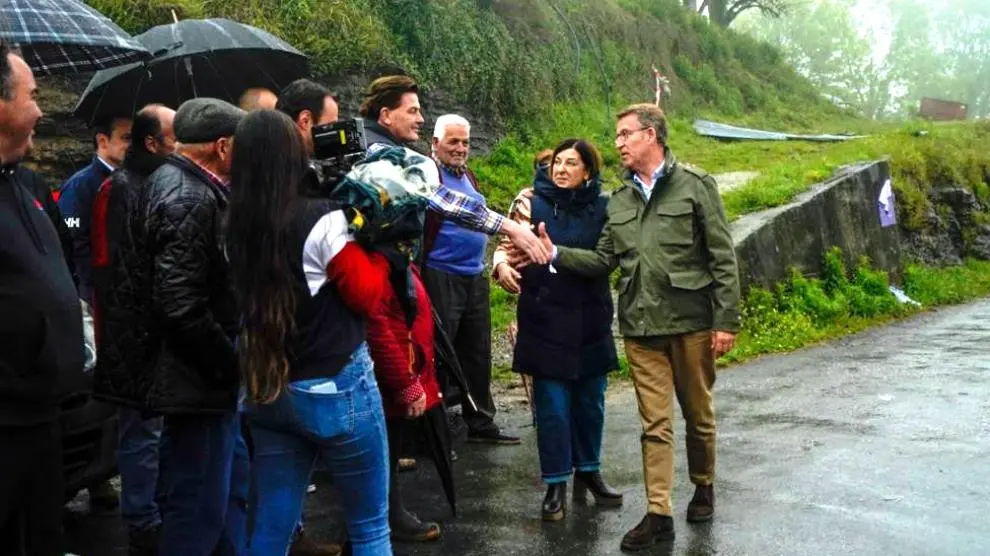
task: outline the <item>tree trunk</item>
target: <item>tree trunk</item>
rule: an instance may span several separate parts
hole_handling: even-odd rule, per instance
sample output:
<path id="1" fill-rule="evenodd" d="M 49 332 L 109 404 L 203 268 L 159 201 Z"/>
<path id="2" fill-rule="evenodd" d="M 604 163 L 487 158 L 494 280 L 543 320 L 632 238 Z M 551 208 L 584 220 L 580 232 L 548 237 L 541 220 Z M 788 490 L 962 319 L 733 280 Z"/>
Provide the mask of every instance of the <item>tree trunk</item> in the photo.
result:
<path id="1" fill-rule="evenodd" d="M 712 23 L 724 28 L 727 28 L 731 22 L 729 10 L 729 0 L 709 0 L 708 5 L 708 11 L 710 20 Z"/>

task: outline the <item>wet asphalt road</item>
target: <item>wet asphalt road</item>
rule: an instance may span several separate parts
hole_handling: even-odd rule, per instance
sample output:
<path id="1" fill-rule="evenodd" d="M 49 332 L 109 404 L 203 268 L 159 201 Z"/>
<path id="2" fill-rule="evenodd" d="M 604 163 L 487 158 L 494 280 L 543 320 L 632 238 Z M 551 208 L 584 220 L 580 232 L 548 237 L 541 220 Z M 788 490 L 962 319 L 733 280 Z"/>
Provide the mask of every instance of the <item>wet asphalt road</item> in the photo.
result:
<path id="1" fill-rule="evenodd" d="M 719 429 L 716 519 L 711 524 L 691 525 L 682 518 L 693 488 L 688 481 L 682 442 L 683 420 L 677 420 L 678 456 L 675 494 L 677 541 L 642 554 L 737 555 L 983 555 L 990 554 L 990 299 L 967 306 L 937 311 L 824 346 L 784 356 L 771 357 L 720 372 L 716 389 Z M 624 384 L 610 390 L 603 464 L 607 480 L 627 494 L 622 510 L 598 510 L 592 505 L 569 507 L 565 521 L 547 524 L 538 520 L 543 491 L 539 478 L 534 433 L 527 410 L 505 411 L 499 420 L 523 436 L 523 447 L 461 446 L 457 470 L 460 516 L 452 518 L 435 480 L 426 469 L 404 475 L 404 484 L 412 486 L 409 506 L 423 517 L 441 521 L 446 528 L 443 540 L 428 546 L 396 545 L 397 555 L 618 555 L 621 536 L 641 519 L 645 505 L 640 466 L 639 427 L 633 390 Z M 77 515 L 69 524 L 73 550 L 83 556 L 125 554 L 118 518 Z M 307 500 L 308 530 L 317 538 L 334 538 L 337 518 L 331 487 L 322 487 Z"/>

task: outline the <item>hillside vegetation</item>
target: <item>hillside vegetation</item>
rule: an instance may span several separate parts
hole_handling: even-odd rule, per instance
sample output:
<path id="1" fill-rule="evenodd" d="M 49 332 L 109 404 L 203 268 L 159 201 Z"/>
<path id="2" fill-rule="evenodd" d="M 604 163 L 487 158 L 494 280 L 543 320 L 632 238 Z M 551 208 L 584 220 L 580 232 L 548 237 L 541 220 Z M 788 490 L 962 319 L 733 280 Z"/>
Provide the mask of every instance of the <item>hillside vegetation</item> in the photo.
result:
<path id="1" fill-rule="evenodd" d="M 786 65 L 776 50 L 739 33 L 710 26 L 705 19 L 682 8 L 676 0 L 557 0 L 542 2 L 531 0 L 244 0 L 237 2 L 209 0 L 88 0 L 130 32 L 139 33 L 156 24 L 170 23 L 173 8 L 179 17 L 226 17 L 269 30 L 310 55 L 317 74 L 325 75 L 399 67 L 421 80 L 426 87 L 443 87 L 461 101 L 495 112 L 519 131 L 539 130 L 550 106 L 561 103 L 596 106 L 586 117 L 601 120 L 619 103 L 653 98 L 653 63 L 673 81 L 672 111 L 685 116 L 706 111 L 743 119 L 772 120 L 794 126 L 808 126 L 840 113 L 822 100 L 810 84 Z"/>
<path id="2" fill-rule="evenodd" d="M 671 123 L 671 145 L 679 158 L 713 173 L 741 170 L 760 171 L 758 179 L 723 196 L 729 217 L 786 203 L 810 184 L 825 180 L 839 165 L 890 156 L 901 219 L 907 229 L 920 229 L 931 206 L 927 193 L 934 185 L 962 186 L 974 191 L 985 207 L 990 201 L 990 160 L 983 147 L 990 139 L 990 124 L 878 123 L 860 119 L 825 100 L 820 91 L 786 64 L 777 50 L 746 35 L 715 26 L 674 0 L 244 0 L 86 0 L 133 34 L 172 20 L 172 9 L 179 18 L 225 17 L 264 28 L 309 54 L 316 77 L 333 80 L 345 75 L 375 76 L 400 71 L 414 75 L 426 90 L 441 90 L 455 101 L 497 122 L 500 140 L 488 155 L 470 160 L 492 205 L 504 211 L 519 189 L 530 182 L 532 155 L 568 136 L 585 137 L 598 144 L 605 158 L 607 183 L 614 184 L 619 162 L 612 144 L 615 111 L 630 102 L 652 102 L 654 91 L 653 65 L 670 80 L 672 95 L 663 102 Z M 907 312 L 891 302 L 883 276 L 870 274 L 864 265 L 844 287 L 823 287 L 796 277 L 781 290 L 748 300 L 748 322 L 739 347 L 728 359 L 738 359 L 780 349 L 789 349 Z M 725 143 L 698 136 L 690 124 L 697 117 L 784 131 L 853 132 L 870 136 L 842 143 L 768 142 Z M 916 267 L 905 286 L 925 302 L 957 301 L 990 291 L 990 285 L 978 278 L 990 270 L 983 263 L 972 263 L 955 274 Z M 499 331 L 514 317 L 514 299 L 495 287 L 492 296 L 493 323 Z M 938 284 L 958 283 L 959 298 L 939 299 Z M 438 117 L 425 105 L 427 119 Z M 853 294 L 859 304 L 844 301 Z"/>
<path id="3" fill-rule="evenodd" d="M 521 186 L 530 182 L 532 155 L 568 136 L 587 137 L 602 147 L 609 180 L 613 184 L 619 163 L 612 142 L 615 110 L 628 103 L 653 100 L 653 64 L 671 81 L 672 96 L 664 102 L 671 120 L 671 143 L 678 157 L 713 173 L 738 170 L 760 170 L 761 178 L 725 198 L 730 217 L 783 203 L 811 183 L 823 180 L 840 164 L 892 154 L 910 163 L 909 178 L 929 176 L 916 168 L 927 163 L 916 155 L 938 150 L 944 138 L 953 144 L 945 156 L 970 161 L 968 168 L 952 171 L 967 176 L 981 174 L 975 151 L 964 149 L 986 134 L 969 128 L 940 129 L 935 137 L 918 141 L 906 129 L 857 119 L 826 101 L 816 88 L 787 65 L 777 50 L 744 34 L 715 26 L 674 0 L 550 0 L 245 0 L 238 2 L 211 0 L 89 0 L 89 3 L 135 34 L 172 20 L 173 9 L 179 18 L 226 17 L 267 29 L 309 54 L 317 76 L 370 75 L 402 70 L 418 78 L 426 89 L 441 89 L 472 110 L 496 117 L 502 138 L 490 154 L 471 161 L 492 205 L 504 210 Z M 841 145 L 806 143 L 722 143 L 695 135 L 690 123 L 699 117 L 786 130 L 882 132 L 870 138 Z M 925 202 L 917 190 L 928 185 L 895 179 L 897 187 L 911 185 L 905 196 L 919 209 Z M 902 177 L 899 164 L 894 164 L 895 178 Z"/>

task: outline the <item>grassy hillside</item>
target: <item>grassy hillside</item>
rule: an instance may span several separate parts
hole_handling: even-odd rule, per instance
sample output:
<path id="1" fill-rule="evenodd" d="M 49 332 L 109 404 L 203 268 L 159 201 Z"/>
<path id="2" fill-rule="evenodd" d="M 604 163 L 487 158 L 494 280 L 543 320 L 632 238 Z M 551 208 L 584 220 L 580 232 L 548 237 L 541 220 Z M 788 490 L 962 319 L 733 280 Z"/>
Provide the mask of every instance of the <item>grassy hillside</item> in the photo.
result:
<path id="1" fill-rule="evenodd" d="M 824 100 L 811 85 L 785 64 L 776 50 L 741 34 L 711 26 L 706 20 L 680 6 L 678 0 L 555 0 L 547 2 L 531 0 L 249 0 L 236 2 L 209 0 L 88 0 L 133 34 L 172 20 L 171 9 L 181 18 L 225 16 L 267 29 L 310 54 L 316 74 L 329 76 L 355 72 L 374 74 L 400 69 L 417 77 L 426 88 L 442 88 L 460 102 L 496 116 L 509 134 L 506 146 L 482 166 L 483 173 L 501 184 L 529 180 L 527 164 L 516 164 L 530 158 L 535 147 L 557 142 L 564 134 L 598 138 L 608 154 L 615 109 L 629 102 L 653 100 L 652 64 L 671 80 L 672 92 L 668 108 L 671 116 L 685 122 L 700 115 L 798 129 L 812 128 L 827 120 L 836 131 L 853 125 L 849 117 Z M 505 199 L 498 190 L 496 204 Z"/>
<path id="2" fill-rule="evenodd" d="M 256 0 L 86 0 L 133 34 L 172 20 L 172 9 L 181 18 L 226 17 L 270 30 L 310 55 L 316 75 L 330 78 L 354 73 L 373 76 L 402 70 L 418 78 L 425 89 L 438 89 L 500 123 L 501 139 L 490 154 L 471 161 L 492 205 L 504 210 L 518 190 L 531 181 L 531 156 L 567 136 L 586 137 L 600 146 L 606 162 L 606 176 L 613 184 L 619 163 L 612 144 L 615 111 L 627 103 L 653 101 L 653 64 L 671 81 L 672 95 L 665 104 L 671 123 L 671 144 L 678 157 L 713 173 L 741 170 L 757 170 L 761 177 L 723 197 L 730 217 L 784 203 L 843 164 L 889 156 L 902 219 L 912 229 L 922 226 L 922 216 L 930 207 L 926 191 L 937 184 L 970 187 L 984 203 L 990 202 L 990 160 L 983 147 L 990 139 L 990 123 L 954 125 L 880 124 L 860 120 L 825 101 L 813 86 L 784 63 L 778 51 L 745 35 L 715 27 L 674 0 Z M 793 347 L 900 314 L 900 308 L 862 315 L 833 299 L 818 305 L 794 305 L 783 292 L 748 302 L 749 322 L 736 358 Z M 696 135 L 690 123 L 699 117 L 786 131 L 856 132 L 870 137 L 844 143 L 760 142 L 723 143 Z M 938 282 L 981 285 L 962 297 L 990 292 L 990 286 L 973 278 L 989 271 L 985 264 L 972 263 L 959 277 L 914 270 L 911 293 L 925 298 Z M 499 331 L 514 317 L 514 299 L 495 287 L 492 296 L 493 321 Z M 815 285 L 799 280 L 783 287 L 820 301 Z M 810 307 L 835 306 L 823 321 Z M 880 292 L 878 303 L 887 308 L 890 300 Z M 825 289 L 825 297 L 848 291 Z"/>
<path id="3" fill-rule="evenodd" d="M 681 114 L 710 111 L 743 119 L 772 119 L 794 125 L 811 125 L 839 112 L 819 99 L 810 84 L 785 65 L 776 51 L 741 34 L 712 27 L 702 18 L 680 7 L 676 0 L 557 0 L 546 2 L 527 0 L 244 0 L 237 2 L 208 0 L 88 0 L 95 7 L 135 34 L 153 25 L 171 22 L 172 8 L 182 17 L 227 17 L 267 29 L 311 55 L 317 72 L 325 75 L 400 66 L 430 87 L 442 86 L 458 98 L 501 115 L 523 132 L 541 128 L 547 109 L 557 102 L 597 105 L 588 118 L 605 118 L 607 99 L 613 107 L 625 101 L 652 98 L 652 63 L 673 80 L 672 108 Z"/>

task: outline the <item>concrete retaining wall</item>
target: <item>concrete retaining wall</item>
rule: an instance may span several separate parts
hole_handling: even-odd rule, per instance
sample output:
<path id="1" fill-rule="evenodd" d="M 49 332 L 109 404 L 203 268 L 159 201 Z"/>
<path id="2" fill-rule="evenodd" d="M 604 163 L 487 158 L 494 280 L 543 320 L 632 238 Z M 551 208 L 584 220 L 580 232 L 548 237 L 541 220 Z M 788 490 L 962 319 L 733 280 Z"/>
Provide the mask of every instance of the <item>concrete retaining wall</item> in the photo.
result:
<path id="1" fill-rule="evenodd" d="M 868 256 L 873 266 L 888 271 L 893 282 L 899 280 L 901 272 L 898 226 L 881 227 L 878 209 L 878 199 L 883 184 L 889 177 L 889 166 L 886 160 L 843 167 L 828 182 L 817 185 L 790 204 L 741 217 L 731 225 L 744 290 L 754 285 L 769 288 L 788 277 L 788 267 L 793 266 L 805 275 L 814 276 L 821 274 L 823 254 L 834 245 L 840 247 L 847 258 L 847 263 L 851 268 L 862 254 Z"/>

